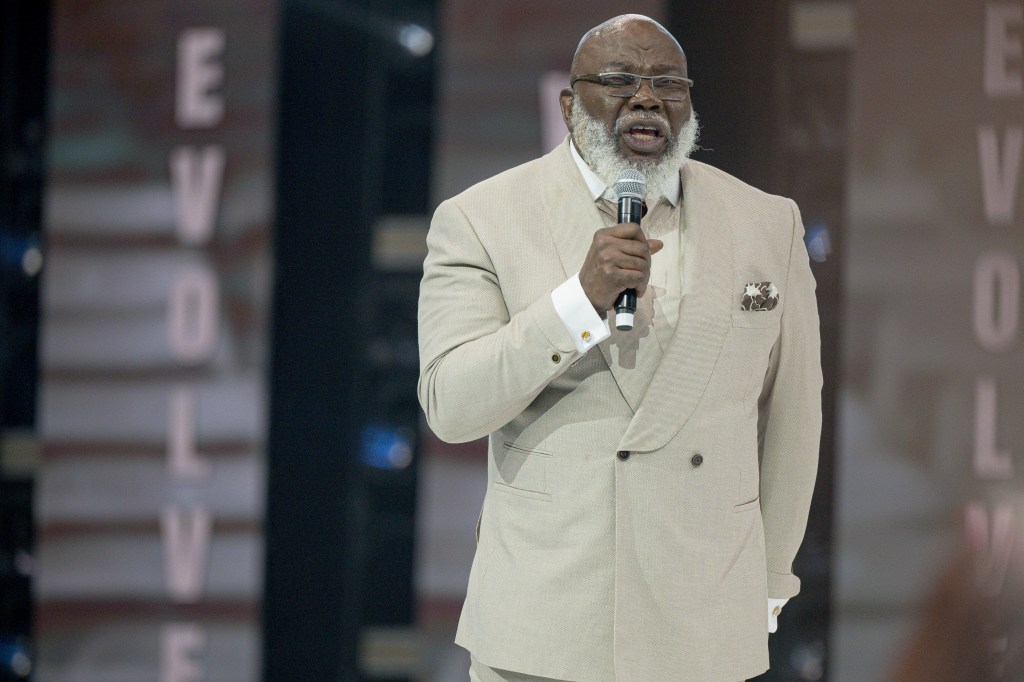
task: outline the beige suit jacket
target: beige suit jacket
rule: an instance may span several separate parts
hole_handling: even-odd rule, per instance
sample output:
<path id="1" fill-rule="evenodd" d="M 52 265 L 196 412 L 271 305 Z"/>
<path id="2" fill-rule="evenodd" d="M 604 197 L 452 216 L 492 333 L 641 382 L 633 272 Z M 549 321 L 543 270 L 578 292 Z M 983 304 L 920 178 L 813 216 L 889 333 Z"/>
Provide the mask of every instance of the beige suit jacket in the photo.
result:
<path id="1" fill-rule="evenodd" d="M 565 144 L 549 154 L 496 176 L 439 205 L 431 225 L 419 303 L 420 401 L 432 430 L 445 441 L 458 442 L 489 436 L 488 488 L 480 519 L 477 549 L 456 640 L 488 666 L 557 679 L 586 681 L 736 680 L 755 676 L 768 668 L 766 598 L 796 596 L 800 586 L 790 567 L 803 537 L 817 465 L 821 380 L 816 302 L 799 213 L 793 201 L 763 193 L 710 166 L 689 160 L 681 170 L 685 230 L 684 285 L 676 332 L 664 350 L 653 333 L 631 337 L 634 348 L 612 347 L 616 337 L 581 355 L 552 307 L 550 291 L 580 269 L 601 220 Z M 777 307 L 769 312 L 743 312 L 740 305 L 746 283 L 772 281 L 781 293 Z"/>

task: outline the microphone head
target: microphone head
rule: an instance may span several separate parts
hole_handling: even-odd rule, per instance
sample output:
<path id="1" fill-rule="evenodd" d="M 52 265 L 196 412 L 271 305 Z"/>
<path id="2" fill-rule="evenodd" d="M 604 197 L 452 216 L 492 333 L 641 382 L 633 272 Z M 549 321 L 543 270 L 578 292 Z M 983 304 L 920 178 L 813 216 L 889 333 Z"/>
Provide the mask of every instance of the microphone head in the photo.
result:
<path id="1" fill-rule="evenodd" d="M 646 179 L 642 173 L 633 169 L 624 169 L 619 174 L 615 184 L 615 190 L 618 198 L 635 198 L 642 201 L 646 194 Z"/>

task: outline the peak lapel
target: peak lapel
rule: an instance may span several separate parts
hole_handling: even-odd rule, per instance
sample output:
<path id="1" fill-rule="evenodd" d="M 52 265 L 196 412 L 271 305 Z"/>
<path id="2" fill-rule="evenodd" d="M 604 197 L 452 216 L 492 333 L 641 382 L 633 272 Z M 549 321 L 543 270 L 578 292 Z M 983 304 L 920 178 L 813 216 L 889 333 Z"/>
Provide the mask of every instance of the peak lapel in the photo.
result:
<path id="1" fill-rule="evenodd" d="M 703 395 L 719 356 L 731 323 L 730 306 L 733 277 L 732 234 L 729 212 L 707 185 L 708 179 L 697 164 L 688 161 L 683 170 L 683 203 L 686 235 L 684 275 L 692 271 L 682 297 L 676 331 L 619 445 L 620 449 L 650 451 L 664 446 L 689 419 Z"/>
<path id="2" fill-rule="evenodd" d="M 540 195 L 544 213 L 542 218 L 547 224 L 566 277 L 579 272 L 591 244 L 595 227 L 602 224 L 598 209 L 590 197 L 589 191 L 573 161 L 568 147 L 569 137 L 547 156 L 549 172 L 541 184 Z"/>

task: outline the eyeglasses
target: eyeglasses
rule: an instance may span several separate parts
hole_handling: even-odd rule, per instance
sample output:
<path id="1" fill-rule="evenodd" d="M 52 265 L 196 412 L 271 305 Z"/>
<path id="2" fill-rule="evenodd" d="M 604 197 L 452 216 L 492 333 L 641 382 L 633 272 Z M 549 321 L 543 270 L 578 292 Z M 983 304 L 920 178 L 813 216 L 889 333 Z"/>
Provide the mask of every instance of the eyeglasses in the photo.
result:
<path id="1" fill-rule="evenodd" d="M 583 81 L 595 83 L 601 85 L 610 96 L 627 98 L 634 96 L 638 91 L 643 80 L 650 80 L 655 95 L 660 99 L 667 101 L 686 101 L 689 97 L 689 90 L 695 84 L 691 79 L 672 76 L 643 76 L 635 74 L 620 72 L 606 72 L 604 73 L 579 75 L 571 80 L 570 87 L 574 87 L 576 81 Z"/>

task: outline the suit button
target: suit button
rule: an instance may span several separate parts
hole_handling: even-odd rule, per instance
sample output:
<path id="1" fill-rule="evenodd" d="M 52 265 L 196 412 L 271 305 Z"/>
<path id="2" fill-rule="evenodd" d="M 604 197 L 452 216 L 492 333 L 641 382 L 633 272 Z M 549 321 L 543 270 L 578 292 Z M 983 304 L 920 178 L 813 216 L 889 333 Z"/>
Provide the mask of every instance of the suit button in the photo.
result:
<path id="1" fill-rule="evenodd" d="M 703 456 L 700 454 L 696 454 L 691 457 L 691 464 L 695 467 L 699 467 L 703 462 Z"/>
<path id="2" fill-rule="evenodd" d="M 627 450 L 617 451 L 617 456 L 619 459 L 624 461 L 628 459 L 630 455 L 630 451 Z"/>
<path id="3" fill-rule="evenodd" d="M 551 355 L 551 360 L 554 364 L 558 364 L 560 362 L 561 358 L 560 354 L 556 353 L 555 353 Z"/>

